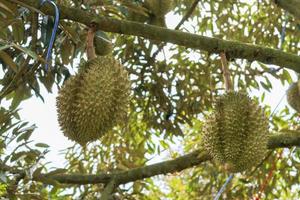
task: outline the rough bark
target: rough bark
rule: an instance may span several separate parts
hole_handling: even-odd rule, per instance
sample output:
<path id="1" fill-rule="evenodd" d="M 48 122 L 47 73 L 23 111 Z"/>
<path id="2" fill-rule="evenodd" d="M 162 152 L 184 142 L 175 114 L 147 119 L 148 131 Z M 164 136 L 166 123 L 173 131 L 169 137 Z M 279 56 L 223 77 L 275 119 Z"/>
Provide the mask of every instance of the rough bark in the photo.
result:
<path id="1" fill-rule="evenodd" d="M 226 55 L 232 58 L 237 58 L 246 59 L 250 61 L 259 61 L 266 64 L 273 64 L 279 66 L 288 68 L 300 73 L 300 56 L 274 49 L 261 46 L 244 43 L 236 41 L 221 40 L 221 39 L 203 36 L 169 29 L 130 21 L 113 19 L 111 18 L 101 17 L 93 13 L 74 8 L 69 8 L 58 4 L 61 12 L 61 19 L 66 19 L 78 22 L 90 26 L 92 23 L 96 25 L 96 29 L 102 31 L 142 37 L 158 41 L 171 43 L 183 46 L 218 54 L 222 52 L 226 52 Z M 39 9 L 35 4 L 35 0 L 22 0 L 22 5 L 26 4 L 36 9 Z M 52 15 L 54 14 L 51 6 L 46 5 L 41 9 L 45 14 Z M 9 1 L 16 2 L 15 0 L 11 0 Z"/>
<path id="2" fill-rule="evenodd" d="M 112 180 L 114 180 L 115 185 L 119 185 L 159 175 L 167 174 L 181 171 L 198 165 L 202 163 L 211 159 L 211 158 L 205 151 L 201 150 L 197 150 L 193 152 L 169 161 L 165 161 L 150 165 L 128 170 L 119 172 L 111 173 L 101 173 L 92 175 L 76 174 L 64 174 L 48 176 L 45 174 L 48 179 L 50 178 L 63 184 L 77 184 L 81 185 L 86 184 L 100 184 L 98 183 L 108 184 Z M 281 148 L 285 147 L 300 146 L 300 133 L 295 131 L 286 131 L 285 133 L 274 135 L 269 139 L 268 146 L 269 149 Z M 26 173 L 23 170 L 15 169 L 0 163 L 0 171 L 7 171 L 11 173 L 24 174 Z M 36 181 L 40 181 L 40 179 Z"/>

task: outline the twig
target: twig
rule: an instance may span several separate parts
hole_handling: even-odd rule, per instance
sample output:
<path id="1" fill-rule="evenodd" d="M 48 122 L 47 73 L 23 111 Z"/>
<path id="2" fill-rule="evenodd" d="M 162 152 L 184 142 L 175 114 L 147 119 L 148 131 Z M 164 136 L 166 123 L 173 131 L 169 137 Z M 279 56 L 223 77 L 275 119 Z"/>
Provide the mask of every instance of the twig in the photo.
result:
<path id="1" fill-rule="evenodd" d="M 263 184 L 261 186 L 257 196 L 255 198 L 256 200 L 260 200 L 262 194 L 265 190 L 265 187 L 266 189 L 268 183 L 272 180 L 274 171 L 276 171 L 276 164 L 279 159 L 280 161 L 283 151 L 281 151 L 281 152 L 277 154 L 277 160 L 276 157 L 273 161 L 272 166 L 268 174 L 265 178 Z"/>
<path id="2" fill-rule="evenodd" d="M 220 53 L 220 54 L 222 66 L 222 69 L 223 75 L 225 86 L 226 91 L 231 91 L 233 90 L 233 86 L 231 81 L 230 74 L 227 61 L 226 56 L 224 52 Z"/>
<path id="3" fill-rule="evenodd" d="M 254 168 L 252 172 L 251 171 L 249 176 L 251 176 L 255 173 L 257 169 L 261 167 L 268 158 L 272 155 L 273 151 L 269 151 L 269 152 L 265 158 Z"/>
<path id="4" fill-rule="evenodd" d="M 112 178 L 111 180 L 106 186 L 101 194 L 101 196 L 100 200 L 111 200 L 112 198 L 112 194 L 115 189 L 117 186 L 118 185 L 115 178 Z"/>
<path id="5" fill-rule="evenodd" d="M 96 57 L 96 55 L 94 45 L 95 29 L 95 28 L 96 27 L 92 26 L 88 29 L 87 38 L 87 43 L 86 47 L 88 60 L 90 60 Z"/>
<path id="6" fill-rule="evenodd" d="M 200 1 L 201 0 L 195 0 L 187 12 L 183 17 L 180 22 L 176 25 L 175 30 L 179 30 L 179 29 L 184 22 L 191 16 L 196 7 Z M 156 52 L 153 53 L 152 58 L 155 59 L 158 54 L 163 48 L 165 45 L 165 43 L 161 43 L 156 51 Z"/>
<path id="7" fill-rule="evenodd" d="M 37 37 L 38 23 L 38 13 L 36 12 L 32 12 L 31 28 L 31 36 L 32 34 L 31 47 L 32 51 L 34 51 L 35 53 L 37 45 L 37 39 L 38 41 Z"/>
<path id="8" fill-rule="evenodd" d="M 15 0 L 10 0 L 10 1 L 20 5 L 24 7 L 29 9 L 30 10 L 35 11 L 35 12 L 40 14 L 45 15 L 42 11 L 36 8 L 21 1 Z"/>
<path id="9" fill-rule="evenodd" d="M 23 179 L 25 178 L 25 174 L 18 174 L 14 180 L 8 185 L 6 190 L 7 192 L 6 196 L 10 199 L 17 199 L 16 196 L 18 195 L 16 195 L 18 187 L 19 182 Z"/>
<path id="10" fill-rule="evenodd" d="M 183 23 L 191 16 L 196 7 L 200 1 L 201 0 L 195 0 L 191 6 L 188 11 L 183 17 L 180 22 L 179 22 L 175 28 L 175 30 L 178 30 Z"/>

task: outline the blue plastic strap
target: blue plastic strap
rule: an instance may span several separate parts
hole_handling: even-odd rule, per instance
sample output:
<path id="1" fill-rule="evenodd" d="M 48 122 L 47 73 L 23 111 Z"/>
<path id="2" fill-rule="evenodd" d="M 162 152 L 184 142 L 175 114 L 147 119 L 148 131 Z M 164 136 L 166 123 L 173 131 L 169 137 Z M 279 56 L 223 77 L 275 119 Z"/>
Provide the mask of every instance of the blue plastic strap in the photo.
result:
<path id="1" fill-rule="evenodd" d="M 233 178 L 233 174 L 231 174 L 227 179 L 226 181 L 221 188 L 215 197 L 214 200 L 218 200 L 219 199 L 221 195 L 224 191 L 227 185 L 231 180 Z"/>
<path id="2" fill-rule="evenodd" d="M 46 56 L 46 59 L 45 70 L 48 71 L 48 66 L 51 59 L 51 54 L 54 42 L 58 27 L 60 14 L 59 11 L 59 9 L 55 3 L 56 2 L 54 2 L 50 0 L 42 0 L 40 4 L 40 6 L 42 6 L 47 2 L 53 5 L 55 9 L 55 20 L 53 29 L 48 48 Z"/>

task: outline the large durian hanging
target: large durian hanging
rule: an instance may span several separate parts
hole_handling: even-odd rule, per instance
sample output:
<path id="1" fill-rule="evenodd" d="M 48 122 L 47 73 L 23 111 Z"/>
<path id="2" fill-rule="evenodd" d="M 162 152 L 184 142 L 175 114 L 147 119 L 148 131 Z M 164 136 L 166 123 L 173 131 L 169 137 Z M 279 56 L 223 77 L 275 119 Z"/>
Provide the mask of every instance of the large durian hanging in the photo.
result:
<path id="1" fill-rule="evenodd" d="M 223 165 L 225 170 L 235 173 L 236 172 L 241 172 L 258 164 L 264 157 L 267 150 L 267 145 L 269 133 L 268 130 L 268 120 L 263 110 L 256 101 L 252 100 L 246 93 L 239 91 L 237 92 L 233 91 L 233 85 L 231 81 L 230 74 L 225 53 L 221 53 L 222 70 L 226 91 L 226 93 L 218 97 L 215 103 L 214 110 L 208 117 L 203 128 L 203 144 L 205 148 L 215 161 Z"/>
<path id="2" fill-rule="evenodd" d="M 267 150 L 268 132 L 268 120 L 262 108 L 246 94 L 242 92 L 235 92 L 231 91 L 219 97 L 216 101 L 213 113 L 208 117 L 203 130 L 203 143 L 205 148 L 212 157 L 219 163 L 224 165 L 226 170 L 230 172 L 240 172 L 250 168 L 258 164 L 264 157 Z"/>
<path id="3" fill-rule="evenodd" d="M 291 84 L 291 85 L 287 91 L 287 100 L 290 106 L 294 109 L 299 113 L 300 113 L 300 81 L 296 82 L 295 82 Z"/>
<path id="4" fill-rule="evenodd" d="M 130 91 L 130 83 L 127 72 L 123 66 L 111 56 L 99 57 L 95 57 L 93 52 L 93 58 L 81 65 L 77 74 L 69 79 L 68 79 L 59 92 L 57 99 L 57 103 L 58 121 L 65 136 L 83 146 L 87 143 L 98 139 L 114 127 L 114 126 L 123 122 L 126 117 L 128 108 Z"/>

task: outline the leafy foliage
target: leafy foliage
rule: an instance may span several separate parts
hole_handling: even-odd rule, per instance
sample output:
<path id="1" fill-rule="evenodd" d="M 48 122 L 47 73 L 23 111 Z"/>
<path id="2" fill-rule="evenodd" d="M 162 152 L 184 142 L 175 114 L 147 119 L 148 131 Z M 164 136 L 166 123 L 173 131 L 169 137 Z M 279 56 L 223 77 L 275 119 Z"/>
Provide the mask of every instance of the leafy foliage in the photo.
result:
<path id="1" fill-rule="evenodd" d="M 108 46 L 113 52 L 113 56 L 121 61 L 129 73 L 132 84 L 132 96 L 127 125 L 115 128 L 98 141 L 90 144 L 84 149 L 78 145 L 67 148 L 63 153 L 68 161 L 66 168 L 68 173 L 93 174 L 100 172 L 115 172 L 140 167 L 166 157 L 174 158 L 180 155 L 200 148 L 203 119 L 211 111 L 213 102 L 217 95 L 224 93 L 222 73 L 218 55 L 171 44 L 165 44 L 139 37 L 100 32 L 99 36 L 112 41 L 114 47 Z M 17 0 L 0 1 L 0 64 L 1 68 L 0 85 L 0 102 L 10 102 L 8 107 L 0 106 L 0 195 L 12 199 L 69 199 L 76 197 L 83 199 L 98 199 L 105 185 L 97 184 L 80 186 L 74 185 L 62 185 L 49 178 L 41 182 L 31 179 L 50 171 L 44 159 L 47 154 L 49 145 L 40 143 L 35 144 L 31 139 L 35 126 L 21 120 L 17 113 L 21 102 L 35 95 L 42 100 L 48 97 L 40 95 L 40 88 L 45 87 L 50 94 L 54 86 L 59 88 L 71 75 L 72 71 L 77 71 L 77 62 L 85 56 L 87 26 L 66 19 L 60 20 L 59 28 L 54 45 L 51 70 L 47 72 L 43 67 L 45 62 L 44 57 L 50 38 L 53 21 L 52 17 L 40 16 L 33 7 Z M 269 0 L 257 0 L 249 1 L 237 0 L 211 1 L 199 1 L 192 13 L 179 30 L 217 38 L 261 45 L 299 55 L 300 34 L 299 21 L 279 8 Z M 232 199 L 248 199 L 256 196 L 265 199 L 300 199 L 299 180 L 300 151 L 296 148 L 277 150 L 271 153 L 257 169 L 237 175 L 223 194 L 223 198 Z M 141 180 L 118 187 L 114 196 L 118 199 L 212 199 L 227 177 L 214 162 L 206 162 L 200 166 L 174 174 Z M 236 89 L 259 94 L 258 101 L 264 101 L 264 95 L 274 89 L 274 80 L 279 80 L 282 85 L 292 83 L 293 73 L 281 67 L 267 65 L 254 61 L 230 58 L 230 72 Z M 58 4 L 121 20 L 130 20 L 153 25 L 153 11 L 149 11 L 142 0 L 105 0 L 101 1 L 57 0 Z M 271 131 L 275 132 L 287 129 L 298 130 L 299 118 L 288 106 L 270 118 Z M 174 19 L 181 19 L 189 10 L 193 0 L 174 0 L 171 11 L 166 16 L 166 26 L 171 29 L 170 22 Z M 271 115 L 271 111 L 267 101 L 265 110 Z M 285 28 L 285 37 L 283 42 L 281 33 Z M 19 170 L 25 170 L 27 174 L 18 174 Z M 11 166 L 8 170 L 5 166 Z"/>

